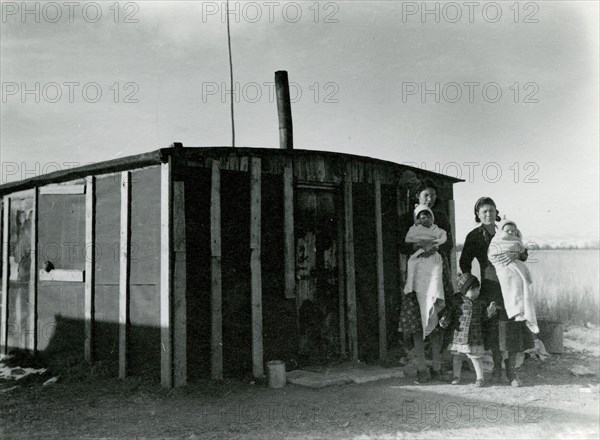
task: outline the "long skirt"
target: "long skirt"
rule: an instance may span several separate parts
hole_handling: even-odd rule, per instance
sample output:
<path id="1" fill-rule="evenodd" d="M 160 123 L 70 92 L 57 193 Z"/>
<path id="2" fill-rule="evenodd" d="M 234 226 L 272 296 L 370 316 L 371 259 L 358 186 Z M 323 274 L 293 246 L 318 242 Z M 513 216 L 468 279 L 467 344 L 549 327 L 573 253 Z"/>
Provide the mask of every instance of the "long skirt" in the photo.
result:
<path id="1" fill-rule="evenodd" d="M 423 335 L 420 307 L 415 292 L 413 292 L 407 294 L 401 293 L 401 304 L 398 331 L 402 333 L 406 342 L 410 341 L 414 335 Z M 444 293 L 446 302 L 446 309 L 442 310 L 442 314 L 450 311 L 449 300 L 452 296 L 454 292 L 450 278 L 450 267 L 448 259 L 446 255 L 442 253 L 443 266 L 442 271 Z M 443 346 L 445 346 L 451 341 L 453 332 L 444 332 L 439 325 L 431 332 L 442 332 L 444 336 Z"/>
<path id="2" fill-rule="evenodd" d="M 481 297 L 486 301 L 486 308 L 491 301 L 495 301 L 502 309 L 497 311 L 496 317 L 485 320 L 483 324 L 483 329 L 484 345 L 486 350 L 516 352 L 522 352 L 534 347 L 534 342 L 533 335 L 527 326 L 525 321 L 521 321 L 509 320 L 505 310 L 499 283 L 491 281 L 483 280 L 481 291 Z"/>
<path id="3" fill-rule="evenodd" d="M 527 326 L 525 321 L 520 321 L 508 320 L 506 321 L 499 321 L 499 348 L 501 351 L 516 352 L 522 352 L 535 347 L 533 335 Z"/>

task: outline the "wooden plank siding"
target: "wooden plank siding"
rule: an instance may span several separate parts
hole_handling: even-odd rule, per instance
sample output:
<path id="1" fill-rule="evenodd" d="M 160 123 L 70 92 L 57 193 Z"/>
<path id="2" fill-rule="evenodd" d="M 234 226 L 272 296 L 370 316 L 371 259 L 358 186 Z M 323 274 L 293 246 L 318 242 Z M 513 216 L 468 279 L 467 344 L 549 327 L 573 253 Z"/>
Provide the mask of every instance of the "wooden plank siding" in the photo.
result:
<path id="1" fill-rule="evenodd" d="M 285 279 L 285 298 L 295 298 L 295 254 L 294 231 L 294 198 L 293 175 L 293 163 L 289 157 L 283 174 L 284 196 L 284 257 Z"/>
<path id="2" fill-rule="evenodd" d="M 40 281 L 51 281 L 72 282 L 79 283 L 84 282 L 85 276 L 85 270 L 69 269 L 54 269 L 47 273 L 44 269 L 39 269 L 38 276 Z"/>
<path id="3" fill-rule="evenodd" d="M 28 342 L 27 346 L 34 354 L 37 350 L 37 335 L 38 331 L 37 320 L 37 300 L 38 288 L 37 267 L 38 251 L 37 247 L 38 227 L 38 199 L 39 193 L 38 188 L 34 188 L 33 193 L 32 209 L 31 230 L 30 270 L 29 291 L 29 299 Z"/>
<path id="4" fill-rule="evenodd" d="M 423 179 L 430 179 L 438 183 L 442 182 L 455 183 L 463 180 L 448 176 L 444 176 L 431 171 L 368 157 L 325 151 L 295 149 L 290 151 L 270 148 L 241 147 L 233 149 L 229 147 L 175 147 L 161 149 L 150 152 L 55 172 L 15 182 L 0 185 L 0 196 L 33 187 L 66 182 L 73 184 L 85 183 L 74 181 L 91 175 L 98 176 L 130 170 L 159 165 L 171 160 L 176 169 L 179 165 L 210 168 L 210 160 L 219 160 L 221 170 L 248 172 L 252 156 L 261 158 L 263 174 L 282 174 L 288 157 L 292 157 L 300 163 L 295 172 L 296 178 L 306 175 L 319 181 L 342 182 L 344 171 L 343 162 L 351 161 L 353 165 L 352 182 L 373 183 L 373 172 L 377 170 L 382 184 L 397 184 L 404 172 L 416 173 Z M 448 200 L 452 197 L 442 188 L 441 198 Z"/>
<path id="5" fill-rule="evenodd" d="M 396 194 L 397 206 L 397 210 L 398 222 L 407 211 L 408 213 L 409 198 L 409 194 L 407 190 L 401 187 L 397 187 Z M 399 252 L 399 268 L 401 292 L 403 292 L 404 286 L 406 282 L 407 268 L 407 257 L 403 254 Z M 399 236 L 398 241 L 400 244 L 405 238 Z"/>
<path id="6" fill-rule="evenodd" d="M 185 386 L 187 382 L 187 306 L 186 302 L 187 280 L 186 272 L 187 268 L 186 230 L 185 225 L 185 185 L 183 181 L 173 181 L 173 217 L 172 221 L 173 257 L 173 290 L 172 295 L 173 317 L 172 321 L 173 331 L 173 356 L 174 362 L 173 383 L 175 387 Z"/>
<path id="7" fill-rule="evenodd" d="M 8 319 L 9 271 L 9 248 L 10 236 L 9 232 L 10 220 L 10 196 L 5 196 L 3 200 L 3 228 L 2 232 L 3 236 L 2 245 L 2 304 L 0 324 L 1 324 L 0 333 L 0 354 L 7 354 Z"/>
<path id="8" fill-rule="evenodd" d="M 223 342 L 222 303 L 222 274 L 221 270 L 222 258 L 221 227 L 221 191 L 219 163 L 214 160 L 212 164 L 211 177 L 210 220 L 210 231 L 211 251 L 210 262 L 211 268 L 210 272 L 211 282 L 210 304 L 211 310 L 211 377 L 215 380 L 223 380 Z"/>
<path id="9" fill-rule="evenodd" d="M 355 286 L 354 247 L 354 234 L 352 192 L 352 182 L 350 178 L 352 170 L 350 162 L 347 166 L 348 179 L 344 183 L 344 250 L 346 274 L 345 280 L 346 290 L 347 315 L 349 338 L 348 342 L 350 355 L 353 361 L 358 361 L 358 346 L 357 323 L 356 297 Z"/>
<path id="10" fill-rule="evenodd" d="M 348 179 L 355 183 L 374 183 L 377 178 L 382 185 L 397 185 L 402 181 L 404 172 L 415 174 L 421 173 L 408 167 L 382 161 L 366 160 L 359 158 L 346 159 L 343 155 L 328 154 L 322 155 L 314 153 L 302 154 L 262 154 L 254 156 L 250 154 L 243 156 L 239 153 L 227 153 L 214 157 L 210 153 L 204 157 L 190 154 L 190 159 L 181 162 L 186 166 L 191 167 L 210 168 L 213 160 L 218 160 L 220 169 L 230 171 L 249 172 L 248 163 L 255 157 L 259 157 L 261 161 L 262 173 L 283 175 L 288 162 L 293 160 L 293 177 L 296 182 L 329 183 L 335 185 L 340 185 L 344 179 L 345 169 L 344 163 L 350 163 L 351 170 Z M 423 171 L 424 176 L 419 178 L 432 180 L 440 186 L 440 197 L 446 199 L 449 194 L 446 185 L 442 183 L 443 176 L 430 175 L 434 173 Z"/>
<path id="11" fill-rule="evenodd" d="M 173 361 L 172 348 L 172 306 L 171 302 L 172 296 L 172 273 L 171 269 L 172 257 L 172 239 L 171 234 L 172 220 L 171 216 L 172 210 L 172 165 L 170 161 L 161 165 L 161 242 L 160 285 L 160 303 L 161 371 L 161 383 L 164 388 L 172 388 L 173 384 L 173 370 L 172 365 Z"/>
<path id="12" fill-rule="evenodd" d="M 337 259 L 338 271 L 337 275 L 338 279 L 338 309 L 340 348 L 340 355 L 345 356 L 347 351 L 346 320 L 346 308 L 345 293 L 346 289 L 345 278 L 345 269 L 344 224 L 344 206 L 340 196 L 338 198 L 336 205 L 337 250 Z"/>
<path id="13" fill-rule="evenodd" d="M 39 194 L 43 195 L 58 194 L 67 195 L 80 194 L 84 194 L 86 191 L 86 185 L 82 184 L 61 184 L 59 185 L 51 185 L 43 186 L 39 188 Z"/>
<path id="14" fill-rule="evenodd" d="M 130 245 L 130 192 L 131 180 L 129 171 L 125 171 L 121 173 L 121 193 L 120 216 L 120 235 L 119 258 L 119 378 L 124 379 L 127 375 L 127 364 L 128 350 L 127 350 L 129 307 L 129 293 L 130 287 L 129 283 L 130 273 L 129 257 Z"/>
<path id="15" fill-rule="evenodd" d="M 378 321 L 379 351 L 379 358 L 384 360 L 387 356 L 387 340 L 386 317 L 385 299 L 384 276 L 383 232 L 382 217 L 381 185 L 377 176 L 374 183 L 375 213 L 376 237 L 376 251 L 377 273 Z"/>
<path id="16" fill-rule="evenodd" d="M 252 370 L 254 378 L 262 378 L 264 373 L 263 358 L 262 286 L 261 253 L 261 158 L 252 158 L 251 168 L 250 197 L 250 241 L 251 259 L 250 263 L 251 275 L 251 306 L 252 328 Z"/>
<path id="17" fill-rule="evenodd" d="M 89 363 L 93 362 L 94 334 L 94 307 L 95 259 L 95 179 L 92 175 L 86 179 L 85 228 L 85 288 L 84 311 L 85 326 L 84 331 L 84 359 Z"/>
<path id="18" fill-rule="evenodd" d="M 34 350 L 44 341 L 35 339 L 43 323 L 37 319 L 38 307 L 50 310 L 39 291 L 50 280 L 78 281 L 84 289 L 76 319 L 82 326 L 83 343 L 76 346 L 89 364 L 113 356 L 114 374 L 121 378 L 146 371 L 135 363 L 147 352 L 145 344 L 139 345 L 134 332 L 153 333 L 151 360 L 155 375 L 160 367 L 161 384 L 170 389 L 207 374 L 216 381 L 237 373 L 228 370 L 236 357 L 226 352 L 233 342 L 248 346 L 241 368 L 257 378 L 264 377 L 264 361 L 277 356 L 288 361 L 297 355 L 293 352 L 296 334 L 286 336 L 293 349 L 277 353 L 271 340 L 281 336 L 273 322 L 272 298 L 277 298 L 280 310 L 290 312 L 292 332 L 299 307 L 294 307 L 298 295 L 295 228 L 300 227 L 299 194 L 308 189 L 335 194 L 335 207 L 331 219 L 335 256 L 332 279 L 333 307 L 335 354 L 348 355 L 353 361 L 363 360 L 361 318 L 365 290 L 372 287 L 374 327 L 371 332 L 375 341 L 369 342 L 381 359 L 386 358 L 394 309 L 388 300 L 398 285 L 400 292 L 406 277 L 406 257 L 396 252 L 395 219 L 409 210 L 411 184 L 416 180 L 432 180 L 439 186 L 438 195 L 448 213 L 454 234 L 455 210 L 451 178 L 389 162 L 329 152 L 284 151 L 264 149 L 182 148 L 162 150 L 145 158 L 144 166 L 133 166 L 138 162 L 123 162 L 116 174 L 120 191 L 116 186 L 110 196 L 100 194 L 109 168 L 97 166 L 86 175 L 74 171 L 77 180 L 62 172 L 56 175 L 57 182 L 47 177 L 13 187 L 34 195 L 34 203 L 31 244 L 32 260 L 29 282 L 26 348 Z M 59 195 L 78 195 L 85 203 L 85 269 L 66 267 L 48 273 L 40 271 L 41 260 L 34 256 L 38 245 L 37 194 L 52 197 Z M 153 167 L 160 176 L 160 188 L 152 202 L 160 212 L 160 236 L 144 222 L 136 223 L 137 239 L 151 232 L 159 238 L 154 256 L 142 255 L 160 266 L 160 271 L 136 260 L 136 239 L 131 222 L 137 218 L 131 204 L 137 199 L 132 191 L 133 172 Z M 6 352 L 8 325 L 13 313 L 9 303 L 16 297 L 9 292 L 10 204 L 16 193 L 8 193 L 0 185 L 0 194 L 4 194 L 2 306 L 0 349 Z M 188 219 L 190 203 L 206 213 L 196 231 L 206 249 L 202 260 L 194 259 L 190 222 L 198 221 L 199 216 Z M 110 243 L 97 243 L 97 234 L 108 237 L 110 227 L 119 231 L 119 238 L 113 237 L 114 270 L 95 253 L 96 245 L 105 245 L 105 251 Z M 365 266 L 360 256 L 373 244 L 375 258 L 367 282 L 360 276 Z M 190 179 L 200 172 L 209 174 L 207 179 L 186 196 L 189 180 L 181 181 L 178 172 Z M 189 274 L 194 267 L 201 260 L 207 285 L 195 286 Z M 196 316 L 189 309 L 192 302 L 207 315 L 201 315 L 207 328 L 190 323 Z M 135 315 L 154 301 L 154 314 L 144 315 L 145 322 L 136 324 Z M 274 269 L 269 263 L 275 252 L 266 253 L 273 242 L 281 251 Z M 116 199 L 108 215 L 95 199 Z M 99 342 L 102 334 L 101 325 L 114 332 L 114 340 Z M 226 330 L 228 320 L 244 323 L 243 331 Z M 207 337 L 201 344 L 194 340 L 193 325 Z M 148 204 L 148 191 L 140 191 L 137 204 Z M 364 192 L 374 203 L 374 209 L 363 206 Z M 239 194 L 239 199 L 227 206 L 228 194 Z M 194 200 L 198 191 L 206 192 L 201 204 Z M 276 200 L 283 206 L 268 210 L 270 200 Z M 194 349 L 207 358 L 191 360 Z M 359 233 L 365 223 L 369 228 L 371 236 Z M 236 227 L 244 228 L 244 240 L 240 241 Z M 231 244 L 225 241 L 239 241 L 244 253 Z M 456 258 L 451 259 L 452 275 L 456 273 Z M 148 274 L 156 275 L 156 281 L 145 281 Z M 188 363 L 195 362 L 194 372 L 188 372 Z M 190 300 L 190 288 L 198 298 Z M 243 260 L 242 271 L 234 265 Z"/>

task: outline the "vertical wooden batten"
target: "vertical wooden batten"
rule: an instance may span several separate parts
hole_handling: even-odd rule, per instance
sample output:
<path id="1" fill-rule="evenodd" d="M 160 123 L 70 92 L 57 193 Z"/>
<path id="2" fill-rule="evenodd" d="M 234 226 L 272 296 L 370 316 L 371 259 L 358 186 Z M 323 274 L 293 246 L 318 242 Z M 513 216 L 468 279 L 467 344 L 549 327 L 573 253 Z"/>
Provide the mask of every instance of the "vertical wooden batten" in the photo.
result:
<path id="1" fill-rule="evenodd" d="M 450 277 L 452 284 L 454 293 L 457 291 L 457 276 L 458 272 L 456 250 L 456 235 L 455 212 L 455 202 L 452 198 L 448 202 L 448 207 L 450 227 L 452 228 L 452 249 L 450 253 Z"/>
<path id="2" fill-rule="evenodd" d="M 129 260 L 130 250 L 130 197 L 131 193 L 130 186 L 130 172 L 126 171 L 121 173 L 121 195 L 120 218 L 120 256 L 119 260 L 120 264 L 119 269 L 119 378 L 124 379 L 127 375 L 127 354 L 129 310 L 129 290 L 130 268 Z"/>
<path id="3" fill-rule="evenodd" d="M 84 330 L 84 357 L 87 362 L 93 363 L 94 337 L 94 305 L 95 261 L 95 176 L 86 176 L 85 215 L 85 285 L 84 308 L 84 317 L 85 321 Z"/>
<path id="4" fill-rule="evenodd" d="M 399 229 L 400 223 L 402 217 L 408 210 L 408 197 L 409 199 L 408 191 L 398 186 L 396 189 L 396 197 L 398 226 L 397 230 L 401 230 Z M 404 292 L 404 285 L 406 281 L 407 269 L 407 257 L 399 251 L 398 258 L 399 263 L 400 287 L 400 292 Z M 403 243 L 405 237 L 398 236 L 398 243 Z"/>
<path id="5" fill-rule="evenodd" d="M 172 277 L 171 268 L 172 256 L 171 227 L 172 195 L 172 163 L 170 157 L 169 161 L 161 164 L 161 252 L 160 275 L 160 315 L 161 337 L 161 386 L 168 388 L 172 388 L 173 382 L 173 377 L 172 364 L 173 360 L 172 351 L 172 337 L 171 314 Z"/>
<path id="6" fill-rule="evenodd" d="M 221 239 L 221 191 L 219 161 L 212 161 L 211 182 L 210 226 L 211 236 L 211 342 L 211 377 L 215 380 L 223 380 L 223 352 L 222 329 L 222 281 L 221 266 L 222 262 Z"/>
<path id="7" fill-rule="evenodd" d="M 356 304 L 355 279 L 354 253 L 353 212 L 352 187 L 352 170 L 351 161 L 346 164 L 346 172 L 344 180 L 344 252 L 345 258 L 346 280 L 347 311 L 348 315 L 349 347 L 349 351 L 353 361 L 358 361 L 357 313 Z"/>
<path id="8" fill-rule="evenodd" d="M 382 217 L 381 196 L 381 189 L 380 178 L 376 174 L 374 182 L 375 213 L 376 235 L 376 253 L 377 275 L 378 318 L 379 342 L 379 353 L 380 359 L 385 359 L 387 355 L 387 341 L 386 318 L 385 300 L 384 279 L 383 239 Z"/>
<path id="9" fill-rule="evenodd" d="M 250 208 L 250 237 L 251 259 L 250 263 L 251 275 L 251 305 L 252 327 L 252 362 L 253 376 L 256 378 L 262 378 L 264 373 L 263 360 L 263 342 L 262 303 L 262 284 L 261 261 L 261 159 L 254 157 L 251 159 Z"/>
<path id="10" fill-rule="evenodd" d="M 187 256 L 186 252 L 185 197 L 185 185 L 183 181 L 172 181 L 173 201 L 172 207 L 173 217 L 172 221 L 173 231 L 173 286 L 172 335 L 173 358 L 174 362 L 173 373 L 175 387 L 187 385 L 187 308 L 186 289 L 187 285 L 186 272 Z"/>
<path id="11" fill-rule="evenodd" d="M 344 262 L 344 212 L 339 192 L 338 194 L 336 208 L 336 214 L 337 242 L 338 290 L 339 314 L 340 353 L 344 356 L 346 355 L 346 321 L 345 317 L 346 313 L 345 297 Z"/>
<path id="12" fill-rule="evenodd" d="M 10 219 L 10 200 L 9 196 L 4 196 L 3 201 L 3 228 L 2 232 L 3 236 L 2 245 L 2 304 L 1 317 L 0 340 L 0 354 L 7 354 L 8 315 L 8 302 L 9 270 L 9 243 L 10 237 L 9 233 Z"/>
<path id="13" fill-rule="evenodd" d="M 39 191 L 37 187 L 33 189 L 31 229 L 30 271 L 29 294 L 29 304 L 28 339 L 27 344 L 29 349 L 34 353 L 37 351 L 37 283 L 38 278 L 37 273 L 37 248 L 38 226 L 38 197 Z"/>
<path id="14" fill-rule="evenodd" d="M 293 165 L 291 157 L 287 157 L 285 162 L 283 178 L 284 192 L 284 256 L 285 278 L 285 297 L 290 299 L 295 298 L 295 255 L 294 232 L 294 200 L 293 177 Z"/>

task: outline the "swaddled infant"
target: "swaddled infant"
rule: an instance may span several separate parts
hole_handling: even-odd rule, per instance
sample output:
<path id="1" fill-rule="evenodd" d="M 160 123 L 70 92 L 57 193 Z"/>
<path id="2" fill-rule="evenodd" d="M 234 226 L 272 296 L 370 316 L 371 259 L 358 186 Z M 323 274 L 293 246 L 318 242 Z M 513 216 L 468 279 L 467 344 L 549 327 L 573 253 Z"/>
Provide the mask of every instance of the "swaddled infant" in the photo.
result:
<path id="1" fill-rule="evenodd" d="M 502 292 L 505 308 L 509 319 L 513 318 L 518 321 L 526 321 L 528 328 L 535 333 L 539 332 L 535 311 L 533 295 L 531 287 L 532 281 L 531 273 L 524 262 L 520 260 L 520 255 L 526 251 L 522 241 L 522 236 L 515 222 L 505 219 L 499 223 L 499 229 L 491 240 L 488 250 L 488 258 L 495 268 Z M 513 260 L 508 263 L 499 261 L 500 255 L 510 255 Z"/>

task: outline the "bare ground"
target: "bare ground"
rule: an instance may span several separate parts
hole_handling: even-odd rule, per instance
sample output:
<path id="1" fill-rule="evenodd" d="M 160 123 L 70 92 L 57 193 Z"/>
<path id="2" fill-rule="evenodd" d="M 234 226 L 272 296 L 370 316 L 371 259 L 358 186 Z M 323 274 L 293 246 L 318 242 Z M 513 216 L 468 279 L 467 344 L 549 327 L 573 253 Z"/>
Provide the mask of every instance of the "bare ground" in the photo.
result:
<path id="1" fill-rule="evenodd" d="M 473 372 L 464 371 L 465 385 L 454 386 L 442 382 L 416 383 L 414 377 L 315 389 L 289 385 L 281 389 L 270 389 L 264 386 L 230 379 L 222 383 L 201 382 L 170 391 L 161 389 L 159 385 L 133 378 L 123 381 L 93 378 L 64 379 L 53 385 L 41 386 L 42 379 L 22 381 L 0 381 L 0 439 L 36 438 L 51 439 L 133 438 L 220 439 L 297 439 L 496 438 L 600 438 L 600 412 L 598 388 L 599 358 L 570 350 L 544 361 L 527 357 L 521 369 L 524 386 L 520 388 L 498 385 L 475 388 Z M 568 373 L 573 365 L 585 365 L 594 372 L 593 376 L 580 377 Z M 592 392 L 581 392 L 580 388 L 587 388 Z"/>

